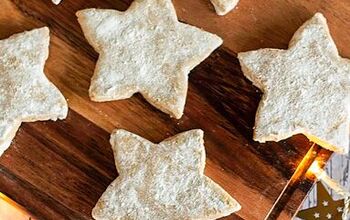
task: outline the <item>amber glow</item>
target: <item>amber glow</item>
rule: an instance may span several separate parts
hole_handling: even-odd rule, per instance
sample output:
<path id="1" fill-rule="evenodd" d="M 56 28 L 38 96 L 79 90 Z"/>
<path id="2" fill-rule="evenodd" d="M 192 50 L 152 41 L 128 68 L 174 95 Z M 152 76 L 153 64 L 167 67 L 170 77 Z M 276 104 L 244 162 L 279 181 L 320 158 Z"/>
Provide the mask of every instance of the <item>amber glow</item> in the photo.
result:
<path id="1" fill-rule="evenodd" d="M 32 219 L 28 213 L 20 206 L 13 201 L 2 193 L 0 191 L 0 219 L 6 219 L 13 220 L 11 219 L 18 220 L 25 220 Z"/>
<path id="2" fill-rule="evenodd" d="M 340 152 L 339 152 L 338 148 L 321 139 L 320 139 L 315 136 L 309 135 L 310 134 L 305 134 L 305 135 L 309 140 L 311 142 L 315 143 L 324 148 L 335 152 L 342 153 Z"/>
<path id="3" fill-rule="evenodd" d="M 325 184 L 335 191 L 336 193 L 345 197 L 348 197 L 350 194 L 346 189 L 337 182 L 329 177 L 326 172 L 321 167 L 320 162 L 316 160 L 313 163 L 310 167 L 308 171 L 308 173 L 310 173 L 316 176 L 318 180 L 322 180 Z"/>
<path id="4" fill-rule="evenodd" d="M 320 175 L 324 172 L 323 169 L 322 169 L 319 161 L 315 160 L 311 165 L 308 171 L 308 173 L 312 172 L 310 173 L 314 175 L 319 179 L 320 179 Z"/>

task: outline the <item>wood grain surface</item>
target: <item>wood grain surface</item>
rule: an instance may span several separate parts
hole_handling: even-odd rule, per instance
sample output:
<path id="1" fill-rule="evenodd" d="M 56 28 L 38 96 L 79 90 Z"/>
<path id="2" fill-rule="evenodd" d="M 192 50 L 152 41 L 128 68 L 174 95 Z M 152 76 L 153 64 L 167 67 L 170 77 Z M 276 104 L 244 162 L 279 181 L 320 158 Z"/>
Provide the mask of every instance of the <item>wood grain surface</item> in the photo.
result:
<path id="1" fill-rule="evenodd" d="M 91 210 L 101 194 L 118 174 L 115 168 L 112 152 L 108 141 L 110 132 L 116 128 L 123 128 L 140 135 L 154 142 L 159 142 L 168 137 L 177 133 L 194 128 L 202 128 L 205 132 L 205 143 L 207 155 L 206 174 L 218 183 L 240 202 L 243 207 L 241 211 L 224 219 L 290 219 L 295 213 L 311 186 L 311 182 L 304 179 L 304 175 L 300 175 L 297 180 L 291 182 L 291 177 L 311 145 L 304 136 L 300 135 L 278 143 L 260 144 L 252 140 L 255 112 L 262 94 L 243 76 L 236 56 L 237 52 L 266 47 L 286 48 L 290 39 L 297 28 L 317 11 L 323 12 L 328 19 L 332 34 L 342 55 L 350 58 L 350 2 L 346 0 L 329 1 L 319 0 L 269 0 L 241 0 L 236 10 L 224 17 L 217 16 L 208 0 L 173 0 L 180 20 L 220 35 L 225 40 L 224 45 L 191 72 L 188 97 L 184 117 L 180 120 L 173 120 L 150 105 L 138 94 L 127 100 L 102 103 L 92 103 L 88 97 L 88 89 L 91 76 L 98 56 L 84 38 L 75 16 L 75 11 L 89 7 L 108 8 L 126 10 L 132 0 L 64 0 L 59 6 L 55 6 L 48 0 L 0 0 L 0 39 L 6 38 L 12 34 L 47 25 L 51 31 L 50 55 L 45 68 L 46 75 L 63 93 L 68 100 L 70 108 L 69 116 L 65 121 L 26 123 L 22 125 L 12 145 L 0 159 L 0 191 L 28 209 L 37 219 L 91 219 Z M 315 153 L 327 159 L 330 153 L 317 147 Z"/>

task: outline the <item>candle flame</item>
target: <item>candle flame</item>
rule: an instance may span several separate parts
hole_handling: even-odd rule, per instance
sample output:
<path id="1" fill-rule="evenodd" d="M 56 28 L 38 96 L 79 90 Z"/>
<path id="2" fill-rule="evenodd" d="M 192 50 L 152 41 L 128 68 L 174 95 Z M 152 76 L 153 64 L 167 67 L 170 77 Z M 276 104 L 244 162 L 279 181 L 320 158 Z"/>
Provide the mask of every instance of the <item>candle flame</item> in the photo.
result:
<path id="1" fill-rule="evenodd" d="M 311 165 L 309 169 L 308 168 L 308 173 L 311 175 L 315 175 L 318 180 L 320 180 L 324 178 L 323 176 L 327 174 L 326 173 L 321 167 L 321 163 L 319 162 L 321 161 L 315 160 Z"/>
<path id="2" fill-rule="evenodd" d="M 322 171 L 319 161 L 315 160 L 311 165 L 309 169 L 309 171 L 313 173 L 313 174 L 320 173 Z"/>

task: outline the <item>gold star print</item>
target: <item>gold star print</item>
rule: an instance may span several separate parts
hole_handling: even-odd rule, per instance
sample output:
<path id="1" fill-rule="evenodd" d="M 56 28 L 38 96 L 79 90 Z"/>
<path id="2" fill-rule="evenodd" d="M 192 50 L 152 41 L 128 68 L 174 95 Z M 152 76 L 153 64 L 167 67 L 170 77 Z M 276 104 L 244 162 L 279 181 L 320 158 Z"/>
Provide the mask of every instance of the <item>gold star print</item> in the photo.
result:
<path id="1" fill-rule="evenodd" d="M 298 217 L 305 220 L 311 220 L 315 219 L 320 220 L 330 220 L 328 219 L 337 220 L 341 220 L 342 218 L 344 204 L 344 200 L 342 200 L 334 201 L 333 199 L 321 182 L 317 182 L 317 206 L 312 208 L 300 211 L 297 216 Z"/>

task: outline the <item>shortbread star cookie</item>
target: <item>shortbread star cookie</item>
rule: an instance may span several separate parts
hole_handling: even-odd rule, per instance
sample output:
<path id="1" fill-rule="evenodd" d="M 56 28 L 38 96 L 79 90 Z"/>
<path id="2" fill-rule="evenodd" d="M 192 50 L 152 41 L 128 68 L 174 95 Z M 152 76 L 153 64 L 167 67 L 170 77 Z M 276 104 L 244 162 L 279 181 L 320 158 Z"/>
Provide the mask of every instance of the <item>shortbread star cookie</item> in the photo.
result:
<path id="1" fill-rule="evenodd" d="M 91 99 L 97 102 L 125 99 L 130 97 L 135 93 L 140 92 L 148 102 L 162 111 L 176 118 L 180 118 L 183 113 L 187 93 L 188 81 L 188 72 L 210 55 L 211 52 L 222 44 L 221 38 L 192 26 L 178 22 L 175 10 L 170 0 L 135 0 L 126 12 L 122 12 L 114 10 L 94 9 L 81 10 L 77 14 L 78 20 L 88 41 L 100 55 L 96 67 L 89 91 Z"/>
<path id="2" fill-rule="evenodd" d="M 214 7 L 217 14 L 223 16 L 221 15 L 225 15 L 229 12 L 235 8 L 239 1 L 240 0 L 211 0 L 212 3 Z"/>
<path id="3" fill-rule="evenodd" d="M 117 130 L 112 133 L 110 141 L 114 152 L 116 166 L 120 175 L 107 189 L 97 203 L 92 212 L 93 217 L 97 220 L 112 219 L 127 219 L 140 220 L 149 219 L 156 220 L 160 219 L 164 220 L 183 219 L 213 219 L 223 217 L 237 211 L 241 208 L 237 201 L 235 200 L 217 184 L 203 174 L 205 165 L 205 151 L 203 141 L 203 132 L 200 130 L 194 130 L 182 133 L 165 140 L 159 144 L 154 144 L 136 135 L 124 130 Z"/>
<path id="4" fill-rule="evenodd" d="M 46 77 L 43 71 L 46 60 L 48 56 L 49 36 L 49 31 L 46 27 L 14 35 L 9 38 L 4 40 L 0 40 L 0 155 L 8 148 L 19 127 L 22 122 L 31 122 L 41 120 L 50 120 L 62 119 L 66 117 L 68 109 L 66 100 L 60 92 Z"/>
<path id="5" fill-rule="evenodd" d="M 317 13 L 296 32 L 291 41 L 288 50 L 270 49 L 263 49 L 237 54 L 246 77 L 262 90 L 264 94 L 256 115 L 254 139 L 260 142 L 271 141 L 278 141 L 299 133 L 306 135 L 310 140 L 330 150 L 341 153 L 347 153 L 349 149 L 349 126 L 350 84 L 350 61 L 339 56 L 336 46 L 329 32 L 326 20 L 321 13 Z"/>

